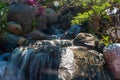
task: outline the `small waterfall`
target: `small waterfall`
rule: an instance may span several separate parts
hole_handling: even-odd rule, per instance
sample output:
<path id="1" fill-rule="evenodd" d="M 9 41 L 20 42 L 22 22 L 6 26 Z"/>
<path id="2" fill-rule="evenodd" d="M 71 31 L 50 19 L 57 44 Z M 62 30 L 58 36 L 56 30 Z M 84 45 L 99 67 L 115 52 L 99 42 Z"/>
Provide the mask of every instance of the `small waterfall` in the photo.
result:
<path id="1" fill-rule="evenodd" d="M 72 78 L 74 71 L 74 58 L 73 51 L 69 49 L 62 48 L 61 46 L 54 46 L 59 44 L 52 44 L 54 43 L 50 41 L 47 42 L 53 43 L 50 45 L 46 45 L 44 40 L 42 43 L 42 45 L 38 45 L 38 43 L 35 47 L 35 45 L 25 47 L 21 47 L 17 48 L 13 51 L 11 59 L 6 66 L 4 73 L 4 75 L 1 75 L 0 73 L 0 80 L 60 80 L 58 79 L 66 80 L 70 80 L 68 79 Z M 39 43 L 41 42 L 39 41 L 38 41 Z M 58 40 L 57 42 L 59 42 Z"/>
<path id="2" fill-rule="evenodd" d="M 0 64 L 0 80 L 94 80 L 92 79 L 97 80 L 114 80 L 114 78 L 111 78 L 111 75 L 105 71 L 104 72 L 103 63 L 105 61 L 101 61 L 104 60 L 100 57 L 100 53 L 96 52 L 98 51 L 91 50 L 87 50 L 87 48 L 86 47 L 78 46 L 73 46 L 71 41 L 67 40 L 45 40 L 41 41 L 36 41 L 35 43 L 31 43 L 29 46 L 21 47 L 16 48 L 12 53 L 11 60 L 8 62 L 1 61 Z"/>

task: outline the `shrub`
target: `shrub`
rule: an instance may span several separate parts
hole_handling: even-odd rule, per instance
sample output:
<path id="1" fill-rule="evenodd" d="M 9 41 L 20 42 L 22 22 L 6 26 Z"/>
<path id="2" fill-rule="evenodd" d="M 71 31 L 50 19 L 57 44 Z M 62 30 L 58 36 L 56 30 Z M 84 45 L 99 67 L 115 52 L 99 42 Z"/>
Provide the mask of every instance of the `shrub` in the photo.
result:
<path id="1" fill-rule="evenodd" d="M 5 35 L 7 32 L 6 26 L 7 20 L 7 15 L 9 10 L 8 5 L 6 2 L 0 2 L 0 38 L 5 36 Z"/>

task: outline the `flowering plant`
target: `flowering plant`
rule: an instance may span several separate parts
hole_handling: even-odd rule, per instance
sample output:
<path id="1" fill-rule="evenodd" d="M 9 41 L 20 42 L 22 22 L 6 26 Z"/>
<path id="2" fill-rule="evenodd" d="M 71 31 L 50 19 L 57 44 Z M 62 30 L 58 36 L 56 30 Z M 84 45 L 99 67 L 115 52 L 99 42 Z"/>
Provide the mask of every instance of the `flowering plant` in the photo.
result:
<path id="1" fill-rule="evenodd" d="M 38 4 L 40 3 L 36 0 L 25 0 L 25 4 L 26 3 L 35 7 L 37 7 L 37 10 L 36 15 L 40 15 L 44 14 L 44 9 L 41 4 Z"/>

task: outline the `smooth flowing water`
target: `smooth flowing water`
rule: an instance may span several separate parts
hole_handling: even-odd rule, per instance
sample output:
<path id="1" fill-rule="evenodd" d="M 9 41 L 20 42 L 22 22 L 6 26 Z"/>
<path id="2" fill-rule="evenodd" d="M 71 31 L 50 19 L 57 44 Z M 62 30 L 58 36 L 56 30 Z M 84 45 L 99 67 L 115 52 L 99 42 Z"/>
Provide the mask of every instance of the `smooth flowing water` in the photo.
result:
<path id="1" fill-rule="evenodd" d="M 43 42 L 44 45 L 34 45 L 26 47 L 21 47 L 17 48 L 13 51 L 11 59 L 8 63 L 4 65 L 0 73 L 0 80 L 56 80 L 63 79 L 61 80 L 71 79 L 74 73 L 74 67 L 75 63 L 74 62 L 74 58 L 73 51 L 69 49 L 62 48 L 61 46 L 49 46 L 45 44 L 44 44 L 45 42 L 44 40 Z"/>

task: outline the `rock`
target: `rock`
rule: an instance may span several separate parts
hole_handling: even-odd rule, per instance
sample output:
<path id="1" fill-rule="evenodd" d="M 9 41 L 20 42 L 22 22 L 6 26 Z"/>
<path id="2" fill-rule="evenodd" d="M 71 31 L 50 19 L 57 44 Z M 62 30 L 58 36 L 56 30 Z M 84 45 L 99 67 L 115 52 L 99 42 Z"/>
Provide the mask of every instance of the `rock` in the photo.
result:
<path id="1" fill-rule="evenodd" d="M 115 78 L 119 80 L 120 78 L 120 61 L 119 63 L 120 57 L 120 44 L 118 43 L 113 43 L 115 44 L 111 44 L 107 47 L 105 47 L 103 53 L 107 64 L 110 69 L 115 77 Z"/>
<path id="2" fill-rule="evenodd" d="M 25 44 L 25 41 L 27 41 L 27 39 L 22 37 L 20 37 L 17 43 L 20 47 L 21 46 Z"/>
<path id="3" fill-rule="evenodd" d="M 37 30 L 43 30 L 47 28 L 46 22 L 47 24 L 47 19 L 45 15 L 40 15 L 42 16 L 39 16 L 36 18 L 37 22 L 36 26 L 35 26 Z"/>
<path id="4" fill-rule="evenodd" d="M 1 58 L 6 61 L 10 60 L 12 54 L 10 53 L 4 53 L 0 55 Z"/>
<path id="5" fill-rule="evenodd" d="M 45 10 L 45 14 L 47 18 L 47 25 L 51 25 L 57 22 L 59 17 L 58 16 L 55 11 L 51 8 L 46 8 Z"/>
<path id="6" fill-rule="evenodd" d="M 67 33 L 74 33 L 75 35 L 79 35 L 77 34 L 81 31 L 81 27 L 78 25 L 72 25 L 67 31 Z"/>
<path id="7" fill-rule="evenodd" d="M 65 35 L 64 33 L 62 37 L 61 35 L 61 39 L 65 39 L 69 40 L 70 39 L 74 39 L 75 38 L 75 34 L 73 34 L 65 33 Z"/>
<path id="8" fill-rule="evenodd" d="M 62 47 L 66 47 L 74 45 L 73 44 L 71 40 L 41 40 L 39 41 L 39 40 L 32 43 L 29 44 L 30 47 L 35 48 L 36 47 L 37 48 L 43 46 L 51 46 Z"/>
<path id="9" fill-rule="evenodd" d="M 76 36 L 81 30 L 80 26 L 76 25 L 74 25 L 70 27 L 61 38 L 64 39 L 74 39 Z"/>
<path id="10" fill-rule="evenodd" d="M 76 37 L 73 42 L 74 45 L 78 46 L 82 46 L 90 48 L 94 48 L 96 40 L 97 40 L 97 38 L 91 34 L 87 33 L 79 33 Z"/>
<path id="11" fill-rule="evenodd" d="M 22 3 L 26 1 L 24 0 L 1 0 L 10 4 L 12 4 L 14 2 L 21 2 Z"/>
<path id="12" fill-rule="evenodd" d="M 114 27 L 109 28 L 111 29 L 106 30 L 107 34 L 111 34 L 111 36 L 114 41 L 114 42 L 119 43 L 120 41 L 120 29 L 118 28 L 116 32 Z M 117 32 L 117 36 L 116 34 Z"/>
<path id="13" fill-rule="evenodd" d="M 59 67 L 58 74 L 59 72 L 58 76 L 60 80 L 72 80 L 75 75 L 75 72 L 77 68 L 76 65 L 74 57 L 74 53 L 72 49 L 67 48 L 63 48 L 61 51 L 61 60 L 60 58 L 61 61 L 59 65 Z"/>
<path id="14" fill-rule="evenodd" d="M 45 10 L 45 14 L 56 14 L 55 10 L 54 10 L 51 8 L 46 8 Z"/>
<path id="15" fill-rule="evenodd" d="M 8 21 L 14 21 L 22 26 L 22 33 L 25 34 L 30 30 L 32 25 L 32 21 L 36 14 L 36 10 L 38 10 L 36 8 L 23 3 L 14 3 L 10 5 L 10 11 L 8 13 Z"/>
<path id="16" fill-rule="evenodd" d="M 14 34 L 18 34 L 17 35 L 22 33 L 22 29 L 21 26 L 13 22 L 8 22 L 6 28 L 7 26 L 7 30 L 12 33 Z"/>
<path id="17" fill-rule="evenodd" d="M 61 62 L 59 68 L 59 74 L 58 74 L 60 79 L 63 80 L 79 80 L 83 79 L 90 80 L 102 80 L 100 79 L 106 80 L 111 79 L 109 80 L 113 80 L 115 79 L 111 77 L 114 77 L 112 76 L 104 70 L 103 66 L 104 62 L 103 55 L 94 50 L 88 50 L 87 48 L 80 46 L 79 47 L 73 46 L 69 46 L 71 47 L 63 48 L 62 47 Z"/>
<path id="18" fill-rule="evenodd" d="M 53 35 L 63 34 L 64 32 L 60 25 L 61 24 L 54 24 L 44 30 L 44 32 L 48 34 Z"/>
<path id="19" fill-rule="evenodd" d="M 38 30 L 35 30 L 33 31 L 28 34 L 27 35 L 28 38 L 31 38 L 36 40 L 40 40 L 49 39 L 51 37 L 42 32 Z"/>
<path id="20" fill-rule="evenodd" d="M 13 34 L 7 34 L 6 37 L 0 40 L 0 50 L 5 51 L 6 52 L 7 50 L 7 52 L 10 51 L 11 51 L 18 46 L 19 46 L 24 44 L 24 40 L 22 41 L 21 42 L 21 38 L 25 39 L 24 38 Z"/>
<path id="21" fill-rule="evenodd" d="M 5 51 L 12 51 L 16 46 L 17 48 L 17 41 L 20 39 L 18 37 L 12 34 L 8 34 L 7 33 L 6 38 L 1 39 L 0 44 L 1 48 L 0 46 L 0 50 L 7 52 Z"/>
<path id="22" fill-rule="evenodd" d="M 73 45 L 71 40 L 42 40 L 41 43 L 43 45 L 56 46 L 63 47 L 72 46 Z"/>

